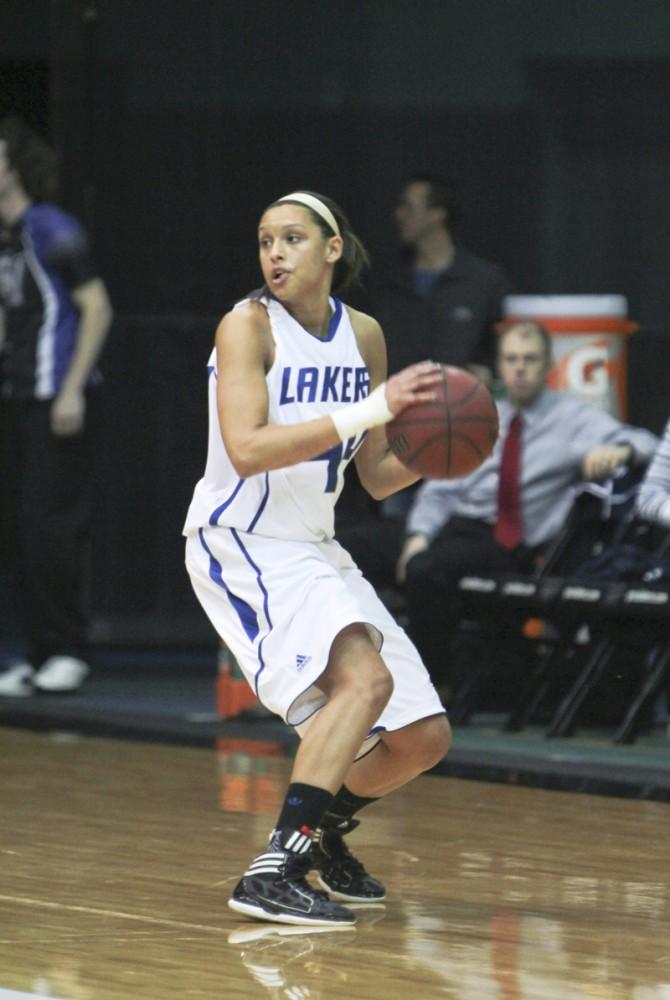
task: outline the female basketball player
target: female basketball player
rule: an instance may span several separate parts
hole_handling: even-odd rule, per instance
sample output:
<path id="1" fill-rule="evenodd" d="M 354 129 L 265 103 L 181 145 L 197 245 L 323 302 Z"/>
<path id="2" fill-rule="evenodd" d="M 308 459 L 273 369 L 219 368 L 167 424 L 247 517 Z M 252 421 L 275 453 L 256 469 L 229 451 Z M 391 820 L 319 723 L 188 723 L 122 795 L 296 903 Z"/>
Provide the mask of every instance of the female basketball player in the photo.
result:
<path id="1" fill-rule="evenodd" d="M 321 195 L 298 191 L 270 204 L 261 218 L 258 232 L 263 288 L 238 304 L 220 323 L 209 370 L 210 432 L 205 474 L 196 487 L 185 525 L 187 566 L 196 595 L 262 703 L 299 731 L 301 737 L 286 797 L 266 851 L 255 858 L 233 892 L 229 907 L 257 919 L 309 925 L 353 924 L 354 912 L 332 900 L 367 902 L 383 899 L 386 891 L 349 852 L 341 836 L 358 825 L 353 813 L 437 763 L 449 749 L 451 728 L 418 653 L 334 537 L 334 508 L 347 464 L 353 457 L 362 485 L 378 500 L 416 480 L 388 449 L 383 425 L 410 403 L 430 401 L 440 373 L 432 361 L 413 365 L 386 380 L 386 353 L 382 332 L 376 321 L 331 297 L 356 279 L 368 256 L 339 207 Z M 304 876 L 313 867 L 326 892 L 314 890 Z"/>

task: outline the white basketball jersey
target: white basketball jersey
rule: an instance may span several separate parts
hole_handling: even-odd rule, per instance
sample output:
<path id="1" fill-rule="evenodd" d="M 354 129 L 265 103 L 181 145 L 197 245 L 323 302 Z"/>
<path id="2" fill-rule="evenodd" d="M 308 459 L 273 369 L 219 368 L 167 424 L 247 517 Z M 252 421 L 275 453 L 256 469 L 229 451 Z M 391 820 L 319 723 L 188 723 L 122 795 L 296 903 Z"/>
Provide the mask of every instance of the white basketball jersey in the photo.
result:
<path id="1" fill-rule="evenodd" d="M 309 461 L 241 479 L 235 471 L 224 446 L 216 406 L 216 351 L 209 359 L 209 429 L 208 452 L 204 477 L 197 483 L 184 528 L 184 534 L 193 533 L 201 527 L 221 525 L 268 537 L 302 540 L 323 540 L 334 535 L 334 506 L 343 486 L 345 468 L 364 439 L 366 431 Z M 275 348 L 274 362 L 266 377 L 269 396 L 269 422 L 282 425 L 296 424 L 330 414 L 367 396 L 370 390 L 369 372 L 360 354 L 348 312 L 339 300 L 331 299 L 332 317 L 327 340 L 322 340 L 311 334 L 294 319 L 276 299 L 262 299 L 268 311 Z"/>

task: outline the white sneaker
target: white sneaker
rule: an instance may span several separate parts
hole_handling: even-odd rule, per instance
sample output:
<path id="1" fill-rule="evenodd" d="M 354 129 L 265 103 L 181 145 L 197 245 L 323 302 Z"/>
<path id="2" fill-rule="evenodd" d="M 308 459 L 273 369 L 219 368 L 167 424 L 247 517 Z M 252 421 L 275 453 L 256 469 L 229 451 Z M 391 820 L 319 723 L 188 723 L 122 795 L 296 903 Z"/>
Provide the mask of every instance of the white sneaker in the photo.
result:
<path id="1" fill-rule="evenodd" d="M 25 697 L 33 694 L 33 686 L 34 668 L 26 661 L 21 661 L 14 664 L 6 670 L 0 676 L 0 697 Z"/>
<path id="2" fill-rule="evenodd" d="M 35 688 L 42 691 L 57 693 L 72 691 L 78 689 L 89 672 L 89 667 L 85 662 L 72 656 L 60 655 L 50 657 L 34 676 L 33 683 Z"/>

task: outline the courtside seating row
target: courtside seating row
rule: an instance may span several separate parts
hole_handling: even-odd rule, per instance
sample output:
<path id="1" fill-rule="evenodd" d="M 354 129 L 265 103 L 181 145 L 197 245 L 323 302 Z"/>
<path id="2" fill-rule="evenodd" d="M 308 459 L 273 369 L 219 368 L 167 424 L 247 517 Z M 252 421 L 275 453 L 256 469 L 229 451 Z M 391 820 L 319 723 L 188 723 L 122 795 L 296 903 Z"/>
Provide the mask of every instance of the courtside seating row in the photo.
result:
<path id="1" fill-rule="evenodd" d="M 629 473 L 602 484 L 585 482 L 577 491 L 567 523 L 533 574 L 483 574 L 463 577 L 458 584 L 464 610 L 462 628 L 479 637 L 480 656 L 470 657 L 448 709 L 453 723 L 465 723 L 476 707 L 480 688 L 499 663 L 505 639 L 517 642 L 529 619 L 543 623 L 534 643 L 526 641 L 528 670 L 520 680 L 512 709 L 503 726 L 508 731 L 520 731 L 531 721 L 558 678 L 570 680 L 555 706 L 546 731 L 546 736 L 571 736 L 580 722 L 580 710 L 624 656 L 637 667 L 636 688 L 615 731 L 615 742 L 633 742 L 649 718 L 650 708 L 670 677 L 670 532 L 639 521 L 634 514 L 639 478 Z"/>

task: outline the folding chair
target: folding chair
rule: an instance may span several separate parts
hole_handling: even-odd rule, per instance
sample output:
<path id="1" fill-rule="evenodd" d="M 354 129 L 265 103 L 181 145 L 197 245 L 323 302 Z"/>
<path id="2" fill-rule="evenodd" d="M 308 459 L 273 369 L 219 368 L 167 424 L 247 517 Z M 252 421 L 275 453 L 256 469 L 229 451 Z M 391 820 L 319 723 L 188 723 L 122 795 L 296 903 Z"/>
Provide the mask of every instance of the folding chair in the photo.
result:
<path id="1" fill-rule="evenodd" d="M 620 744 L 633 743 L 641 731 L 649 712 L 662 691 L 667 690 L 670 679 L 670 642 L 656 644 L 650 652 L 645 662 L 645 672 L 639 688 L 629 705 L 614 735 L 614 742 Z"/>
<path id="2" fill-rule="evenodd" d="M 449 706 L 450 718 L 455 725 L 465 723 L 474 709 L 484 681 L 496 670 L 503 650 L 509 647 L 509 637 L 522 657 L 534 661 L 517 689 L 514 706 L 502 728 L 511 731 L 521 730 L 528 724 L 546 695 L 551 681 L 568 662 L 573 663 L 584 656 L 579 620 L 571 621 L 556 615 L 556 606 L 565 581 L 578 565 L 601 550 L 615 536 L 620 524 L 632 509 L 640 477 L 631 473 L 600 483 L 585 482 L 576 488 L 572 507 L 563 529 L 546 551 L 536 570 L 529 574 L 508 574 L 490 573 L 461 577 L 458 588 L 465 609 L 461 632 L 478 635 L 480 641 L 478 655 L 466 670 Z M 538 618 L 547 625 L 538 636 L 529 638 L 524 624 Z"/>
<path id="3" fill-rule="evenodd" d="M 670 563 L 668 573 L 655 579 L 603 579 L 596 576 L 584 576 L 576 581 L 566 581 L 558 600 L 563 613 L 573 613 L 582 596 L 587 595 L 588 607 L 579 606 L 579 613 L 597 635 L 592 651 L 558 706 L 548 728 L 547 737 L 560 737 L 572 735 L 578 723 L 580 710 L 606 677 L 616 658 L 624 650 L 642 662 L 641 681 L 617 729 L 614 739 L 618 743 L 632 742 L 642 729 L 651 706 L 667 681 L 670 659 L 670 641 L 667 634 L 670 621 Z M 638 547 L 641 554 L 647 554 L 649 563 L 661 566 L 670 548 L 670 532 L 662 532 L 660 543 L 654 544 L 653 539 L 659 536 L 658 530 L 632 517 L 619 536 L 619 544 Z"/>

